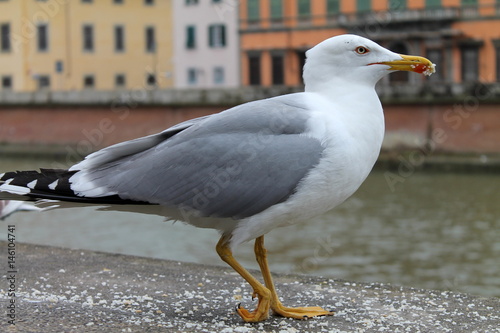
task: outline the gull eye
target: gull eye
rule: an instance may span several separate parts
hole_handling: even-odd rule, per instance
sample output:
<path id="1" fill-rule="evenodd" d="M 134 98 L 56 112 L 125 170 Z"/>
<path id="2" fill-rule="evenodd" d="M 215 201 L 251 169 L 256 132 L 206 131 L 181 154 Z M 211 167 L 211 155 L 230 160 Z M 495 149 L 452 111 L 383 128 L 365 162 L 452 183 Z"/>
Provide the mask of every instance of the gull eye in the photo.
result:
<path id="1" fill-rule="evenodd" d="M 370 52 L 371 51 L 367 48 L 362 46 L 358 46 L 355 50 L 356 53 L 361 54 L 365 54 Z"/>

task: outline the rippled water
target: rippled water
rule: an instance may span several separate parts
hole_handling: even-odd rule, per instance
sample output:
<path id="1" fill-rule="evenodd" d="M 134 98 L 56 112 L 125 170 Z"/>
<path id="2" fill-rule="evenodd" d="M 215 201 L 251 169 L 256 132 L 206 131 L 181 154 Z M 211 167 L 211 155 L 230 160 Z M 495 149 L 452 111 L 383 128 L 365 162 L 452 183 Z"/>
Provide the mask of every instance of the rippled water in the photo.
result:
<path id="1" fill-rule="evenodd" d="M 434 289 L 448 289 L 490 296 L 500 296 L 500 174 L 426 173 L 418 171 L 390 187 L 387 181 L 387 171 L 374 171 L 356 194 L 335 210 L 306 223 L 272 231 L 265 239 L 273 272 L 302 273 L 369 282 L 374 281 Z M 161 217 L 131 213 L 99 212 L 92 208 L 77 208 L 37 213 L 19 213 L 0 225 L 0 238 L 6 239 L 7 224 L 16 224 L 17 241 L 127 254 L 219 265 L 223 264 L 213 250 L 219 236 L 215 231 L 195 228 L 178 223 L 163 222 Z M 21 159 L 1 159 L 0 171 L 52 166 L 49 160 Z M 252 253 L 252 246 L 248 244 L 239 248 L 236 254 L 243 264 L 250 268 L 257 268 Z"/>

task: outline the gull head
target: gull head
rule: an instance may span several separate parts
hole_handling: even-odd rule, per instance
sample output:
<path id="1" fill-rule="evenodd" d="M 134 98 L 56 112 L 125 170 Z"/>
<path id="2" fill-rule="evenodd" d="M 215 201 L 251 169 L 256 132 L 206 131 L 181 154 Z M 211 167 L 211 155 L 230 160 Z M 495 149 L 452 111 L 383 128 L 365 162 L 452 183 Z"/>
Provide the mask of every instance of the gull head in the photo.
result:
<path id="1" fill-rule="evenodd" d="M 367 84 L 373 87 L 384 76 L 393 71 L 410 71 L 426 75 L 430 75 L 435 72 L 435 64 L 423 57 L 397 54 L 364 37 L 347 34 L 330 38 L 318 44 L 306 52 L 306 61 L 303 74 L 306 90 L 317 90 L 314 88 L 329 85 L 338 85 L 354 83 L 358 85 L 363 85 Z"/>

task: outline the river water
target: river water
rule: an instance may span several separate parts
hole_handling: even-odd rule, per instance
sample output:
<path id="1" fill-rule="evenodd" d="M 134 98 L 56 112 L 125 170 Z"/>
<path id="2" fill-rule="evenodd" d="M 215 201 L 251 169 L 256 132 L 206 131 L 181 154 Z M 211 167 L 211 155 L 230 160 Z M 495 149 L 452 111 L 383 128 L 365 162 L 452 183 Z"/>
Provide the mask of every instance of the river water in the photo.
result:
<path id="1" fill-rule="evenodd" d="M 375 170 L 354 196 L 332 211 L 302 224 L 275 230 L 265 236 L 271 268 L 275 272 L 309 274 L 356 281 L 379 282 L 432 289 L 452 290 L 487 296 L 500 296 L 500 173 L 429 173 L 417 171 L 401 175 L 382 170 Z M 214 250 L 219 235 L 213 230 L 199 229 L 179 223 L 164 222 L 162 217 L 134 213 L 104 212 L 87 207 L 40 212 L 24 212 L 12 216 L 0 226 L 0 239 L 6 239 L 7 224 L 16 224 L 16 241 L 23 242 L 135 255 L 208 264 L 223 265 Z M 0 172 L 53 166 L 51 160 L 30 158 L 22 159 L 0 159 Z M 235 255 L 247 268 L 257 268 L 250 243 L 239 247 Z"/>

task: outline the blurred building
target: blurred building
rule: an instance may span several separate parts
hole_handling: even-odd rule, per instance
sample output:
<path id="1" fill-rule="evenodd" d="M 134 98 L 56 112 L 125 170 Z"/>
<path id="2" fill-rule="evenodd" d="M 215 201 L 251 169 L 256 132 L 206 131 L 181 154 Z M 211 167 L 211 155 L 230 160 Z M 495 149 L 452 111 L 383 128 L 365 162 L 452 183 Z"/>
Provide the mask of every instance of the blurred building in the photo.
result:
<path id="1" fill-rule="evenodd" d="M 164 88 L 173 86 L 172 71 L 172 17 L 170 0 L 44 0 L 13 0 L 0 2 L 0 90 L 33 91 L 39 90 L 66 91 L 88 89 L 104 90 L 123 89 Z"/>
<path id="2" fill-rule="evenodd" d="M 175 87 L 182 88 L 199 88 L 234 87 L 240 84 L 238 28 L 238 12 L 237 1 L 217 0 L 179 0 L 173 1 L 174 23 L 174 65 Z"/>
<path id="3" fill-rule="evenodd" d="M 319 42 L 331 36 L 344 33 L 352 33 L 365 36 L 396 52 L 426 56 L 436 63 L 438 71 L 427 80 L 443 83 L 440 88 L 467 83 L 500 81 L 500 2 L 490 0 L 299 0 L 240 0 L 240 18 L 242 78 L 242 85 L 270 86 L 277 85 L 292 86 L 302 84 L 301 72 L 305 56 L 305 51 Z M 406 72 L 399 72 L 387 77 L 381 86 L 388 85 L 388 82 L 414 84 L 422 82 L 422 77 L 410 75 Z"/>

